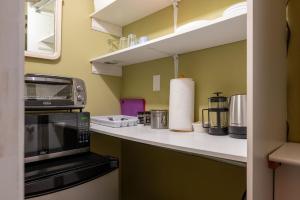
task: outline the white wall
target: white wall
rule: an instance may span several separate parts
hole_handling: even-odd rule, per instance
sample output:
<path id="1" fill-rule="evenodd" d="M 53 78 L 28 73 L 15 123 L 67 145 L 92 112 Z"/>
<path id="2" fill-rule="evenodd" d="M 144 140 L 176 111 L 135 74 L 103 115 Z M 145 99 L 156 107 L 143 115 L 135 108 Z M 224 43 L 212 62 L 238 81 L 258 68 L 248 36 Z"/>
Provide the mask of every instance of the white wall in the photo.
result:
<path id="1" fill-rule="evenodd" d="M 0 24 L 1 28 L 0 33 L 0 111 L 0 191 L 0 200 L 23 200 L 23 184 L 24 180 L 23 175 L 23 130 L 24 124 L 23 87 L 24 44 L 24 0 L 1 0 L 0 13 Z"/>

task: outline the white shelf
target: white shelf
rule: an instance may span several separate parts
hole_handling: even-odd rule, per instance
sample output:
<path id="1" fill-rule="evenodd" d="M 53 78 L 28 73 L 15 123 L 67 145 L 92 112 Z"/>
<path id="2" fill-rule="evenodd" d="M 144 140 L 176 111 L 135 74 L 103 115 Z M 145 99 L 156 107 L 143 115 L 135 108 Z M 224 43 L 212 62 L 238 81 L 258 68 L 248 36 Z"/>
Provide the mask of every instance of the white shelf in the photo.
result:
<path id="1" fill-rule="evenodd" d="M 35 4 L 34 3 L 34 7 L 35 7 L 39 10 L 41 11 L 54 13 L 55 4 L 54 6 L 55 1 L 53 0 L 43 0 L 39 2 Z"/>
<path id="2" fill-rule="evenodd" d="M 40 42 L 47 43 L 51 43 L 51 44 L 55 42 L 55 37 L 54 33 L 52 34 L 51 34 L 47 36 L 41 40 L 40 41 Z"/>
<path id="3" fill-rule="evenodd" d="M 115 0 L 108 4 L 103 1 L 98 10 L 97 10 L 89 16 L 115 25 L 121 26 L 121 27 L 129 24 L 142 18 L 152 14 L 168 6 L 172 5 L 172 0 L 141 0 Z"/>
<path id="4" fill-rule="evenodd" d="M 269 160 L 275 162 L 285 164 L 300 166 L 300 143 L 286 143 L 274 152 L 273 153 L 269 155 Z"/>
<path id="5" fill-rule="evenodd" d="M 120 50 L 101 56 L 91 59 L 90 61 L 93 65 L 93 72 L 97 74 L 97 68 L 101 68 L 103 64 L 108 67 L 107 63 L 115 63 L 108 65 L 117 67 L 134 64 L 157 59 L 167 57 L 178 54 L 181 54 L 198 50 L 214 47 L 239 41 L 247 39 L 247 13 L 236 16 L 230 17 L 221 17 L 211 21 L 210 23 L 204 26 L 195 28 L 181 33 L 173 33 L 147 42 L 143 44 L 136 45 L 136 46 Z"/>
<path id="6" fill-rule="evenodd" d="M 98 31 L 109 32 L 113 34 L 120 36 L 121 33 L 115 32 L 110 30 L 106 31 L 105 30 L 109 25 L 116 26 L 115 29 L 121 30 L 123 26 L 127 25 L 131 23 L 158 11 L 168 6 L 172 5 L 172 0 L 114 0 L 98 0 L 97 6 L 95 5 L 96 11 L 89 16 L 94 20 L 98 20 L 98 23 L 93 22 L 92 27 L 97 31 L 96 23 L 100 29 L 102 25 L 103 30 Z M 104 28 L 102 23 L 102 22 L 104 22 Z"/>
<path id="7" fill-rule="evenodd" d="M 206 133 L 186 132 L 183 133 L 179 132 L 173 132 L 169 130 L 163 129 L 152 129 L 148 126 L 140 126 L 117 128 L 113 128 L 99 125 L 91 123 L 90 131 L 111 136 L 123 139 L 151 145 L 165 148 L 207 157 L 211 157 L 216 159 L 225 161 L 230 162 L 234 162 L 247 163 L 247 140 L 242 140 L 230 138 L 229 136 L 213 136 Z"/>

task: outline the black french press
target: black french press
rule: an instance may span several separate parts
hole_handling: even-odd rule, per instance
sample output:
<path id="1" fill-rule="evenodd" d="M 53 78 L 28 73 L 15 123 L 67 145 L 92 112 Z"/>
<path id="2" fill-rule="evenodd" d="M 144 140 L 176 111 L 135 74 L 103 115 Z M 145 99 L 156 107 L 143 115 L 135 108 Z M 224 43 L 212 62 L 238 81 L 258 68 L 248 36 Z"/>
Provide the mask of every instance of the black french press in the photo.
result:
<path id="1" fill-rule="evenodd" d="M 203 109 L 202 112 L 202 124 L 203 128 L 207 128 L 209 129 L 208 133 L 212 135 L 227 135 L 228 133 L 228 102 L 227 97 L 223 96 L 220 96 L 221 92 L 214 92 L 215 96 L 208 98 L 209 104 L 209 105 L 208 109 Z M 208 115 L 208 121 L 206 122 L 205 123 L 204 116 L 204 111 L 207 111 Z"/>

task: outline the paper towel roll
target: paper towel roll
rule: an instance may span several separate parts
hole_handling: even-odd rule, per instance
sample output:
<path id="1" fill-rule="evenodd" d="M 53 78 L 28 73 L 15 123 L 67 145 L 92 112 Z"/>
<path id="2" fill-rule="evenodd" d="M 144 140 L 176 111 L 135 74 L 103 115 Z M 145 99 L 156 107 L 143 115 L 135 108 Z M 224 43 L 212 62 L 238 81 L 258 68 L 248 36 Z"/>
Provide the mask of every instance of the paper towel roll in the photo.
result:
<path id="1" fill-rule="evenodd" d="M 194 81 L 190 78 L 179 78 L 177 79 L 172 79 L 170 82 L 170 88 L 169 111 L 169 127 L 171 130 L 178 131 L 192 131 L 192 124 L 194 121 L 194 95 L 195 85 Z"/>

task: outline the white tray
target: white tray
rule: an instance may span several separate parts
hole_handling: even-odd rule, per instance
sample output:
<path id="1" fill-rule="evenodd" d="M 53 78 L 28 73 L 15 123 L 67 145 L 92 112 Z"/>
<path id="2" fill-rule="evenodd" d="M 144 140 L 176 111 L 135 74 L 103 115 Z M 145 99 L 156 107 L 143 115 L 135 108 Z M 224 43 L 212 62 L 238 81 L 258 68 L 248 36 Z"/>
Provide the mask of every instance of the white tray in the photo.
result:
<path id="1" fill-rule="evenodd" d="M 129 116 L 123 115 L 113 115 L 109 116 L 92 116 L 91 118 L 91 122 L 97 124 L 106 126 L 116 128 L 132 126 L 136 126 L 138 122 L 138 118 L 136 117 Z"/>

